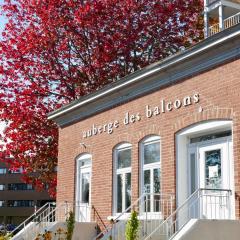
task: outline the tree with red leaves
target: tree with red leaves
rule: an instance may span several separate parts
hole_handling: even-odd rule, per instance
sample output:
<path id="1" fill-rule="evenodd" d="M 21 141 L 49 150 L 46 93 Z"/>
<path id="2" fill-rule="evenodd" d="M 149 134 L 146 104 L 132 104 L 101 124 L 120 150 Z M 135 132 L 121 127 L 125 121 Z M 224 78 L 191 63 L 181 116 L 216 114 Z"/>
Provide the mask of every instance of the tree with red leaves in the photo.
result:
<path id="1" fill-rule="evenodd" d="M 47 114 L 67 103 L 99 88 L 156 61 L 175 53 L 181 49 L 191 45 L 203 38 L 200 20 L 202 8 L 202 0 L 17 0 L 6 0 L 2 8 L 2 13 L 9 19 L 0 41 L 0 119 L 7 122 L 7 127 L 4 134 L 5 147 L 2 151 L 2 157 L 8 155 L 14 158 L 9 162 L 13 168 L 23 167 L 24 171 L 24 181 L 30 181 L 40 189 L 47 182 L 51 195 L 55 194 L 56 181 L 57 149 L 58 131 L 56 125 L 47 119 Z"/>

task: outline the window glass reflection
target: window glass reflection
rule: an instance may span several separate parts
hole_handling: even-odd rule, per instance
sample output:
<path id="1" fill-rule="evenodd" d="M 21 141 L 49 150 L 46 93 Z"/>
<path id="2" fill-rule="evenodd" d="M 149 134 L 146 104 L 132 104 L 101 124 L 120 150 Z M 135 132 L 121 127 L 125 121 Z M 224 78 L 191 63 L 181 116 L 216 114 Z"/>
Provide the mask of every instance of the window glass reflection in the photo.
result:
<path id="1" fill-rule="evenodd" d="M 122 150 L 119 150 L 117 153 L 117 167 L 118 169 L 130 167 L 131 165 L 131 149 L 126 149 Z"/>
<path id="2" fill-rule="evenodd" d="M 157 143 L 153 143 L 145 145 L 144 146 L 144 164 L 146 164 L 155 163 L 160 161 L 160 146 L 159 142 L 155 142 Z"/>
<path id="3" fill-rule="evenodd" d="M 222 182 L 221 174 L 222 176 L 221 167 L 221 151 L 220 149 L 216 149 L 214 150 L 205 152 L 205 182 L 206 188 L 210 188 L 217 189 L 221 188 Z"/>
<path id="4" fill-rule="evenodd" d="M 90 173 L 88 172 L 86 173 L 82 173 L 81 186 L 82 193 L 81 200 L 82 203 L 89 203 L 89 189 L 90 177 Z"/>

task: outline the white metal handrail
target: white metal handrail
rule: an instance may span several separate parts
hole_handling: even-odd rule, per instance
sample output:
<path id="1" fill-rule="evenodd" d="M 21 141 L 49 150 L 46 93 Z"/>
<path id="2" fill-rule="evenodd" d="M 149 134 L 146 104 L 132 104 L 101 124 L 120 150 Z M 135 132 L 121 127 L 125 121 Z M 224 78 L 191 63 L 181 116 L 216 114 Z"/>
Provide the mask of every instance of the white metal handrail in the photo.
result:
<path id="1" fill-rule="evenodd" d="M 164 239 L 168 240 L 173 238 L 191 219 L 231 219 L 231 204 L 230 202 L 231 190 L 227 189 L 205 189 L 201 188 L 197 190 L 178 208 L 168 217 L 153 230 L 144 240 L 148 240 L 157 236 L 164 236 Z"/>
<path id="2" fill-rule="evenodd" d="M 27 240 L 31 240 L 36 238 L 38 234 L 43 234 L 44 232 L 49 230 L 52 226 L 58 222 L 65 222 L 69 215 L 70 211 L 76 211 L 79 216 L 82 216 L 77 221 L 85 222 L 91 219 L 83 218 L 83 216 L 87 216 L 86 212 L 90 214 L 90 206 L 79 202 L 66 202 L 56 205 L 56 203 L 47 203 L 31 216 L 21 224 L 12 232 L 8 235 L 14 237 L 11 239 L 16 240 L 23 238 Z"/>
<path id="3" fill-rule="evenodd" d="M 37 218 L 44 210 L 45 209 L 49 208 L 50 205 L 54 205 L 56 203 L 54 202 L 48 202 L 45 204 L 35 212 L 29 217 L 25 220 L 12 231 L 9 233 L 8 234 L 9 236 L 13 236 L 21 230 L 25 228 L 29 223 L 35 221 Z"/>
<path id="4" fill-rule="evenodd" d="M 103 231 L 96 237 L 94 239 L 106 240 L 110 238 L 113 240 L 125 240 L 125 230 L 127 221 L 130 215 L 130 212 L 134 210 L 138 212 L 138 217 L 141 223 L 141 227 L 139 230 L 140 236 L 145 236 L 149 230 L 150 230 L 168 216 L 172 213 L 173 206 L 173 202 L 174 198 L 172 194 L 167 194 L 160 193 L 156 194 L 144 194 L 141 196 L 123 212 L 113 220 L 111 224 Z"/>

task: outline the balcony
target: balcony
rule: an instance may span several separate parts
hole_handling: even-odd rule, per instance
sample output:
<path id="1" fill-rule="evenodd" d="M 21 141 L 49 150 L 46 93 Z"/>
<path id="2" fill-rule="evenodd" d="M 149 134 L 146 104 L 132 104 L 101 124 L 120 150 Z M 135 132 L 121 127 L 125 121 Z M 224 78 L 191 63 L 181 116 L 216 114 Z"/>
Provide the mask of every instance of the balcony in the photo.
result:
<path id="1" fill-rule="evenodd" d="M 223 21 L 223 29 L 221 29 L 220 24 L 218 23 L 213 25 L 209 27 L 209 36 L 211 36 L 221 31 L 222 30 L 226 29 L 231 27 L 240 23 L 240 12 L 236 14 L 230 17 L 229 17 Z"/>
<path id="2" fill-rule="evenodd" d="M 206 0 L 205 6 L 208 7 L 212 5 L 212 4 L 225 2 L 229 2 L 231 5 L 231 3 L 234 4 L 238 3 L 239 5 L 240 1 L 240 0 Z"/>
<path id="3" fill-rule="evenodd" d="M 206 6 L 210 6 L 211 4 L 219 2 L 219 0 L 207 0 L 206 2 Z"/>

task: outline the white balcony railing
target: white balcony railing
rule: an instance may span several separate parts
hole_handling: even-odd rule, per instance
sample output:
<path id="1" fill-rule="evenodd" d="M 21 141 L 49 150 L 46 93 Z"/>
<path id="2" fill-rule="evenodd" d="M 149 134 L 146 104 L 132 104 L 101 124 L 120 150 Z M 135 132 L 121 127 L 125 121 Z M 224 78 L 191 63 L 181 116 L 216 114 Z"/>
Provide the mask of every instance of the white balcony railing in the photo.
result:
<path id="1" fill-rule="evenodd" d="M 239 23 L 240 23 L 240 12 L 224 20 L 224 28 L 229 28 Z"/>
<path id="2" fill-rule="evenodd" d="M 226 29 L 231 27 L 240 23 L 240 12 L 224 20 L 223 24 L 223 28 Z M 209 28 L 209 37 L 221 31 L 221 29 L 219 23 L 215 24 L 210 27 Z"/>
<path id="3" fill-rule="evenodd" d="M 209 36 L 211 36 L 219 32 L 220 32 L 220 28 L 219 24 L 215 24 L 210 27 L 209 28 Z"/>

